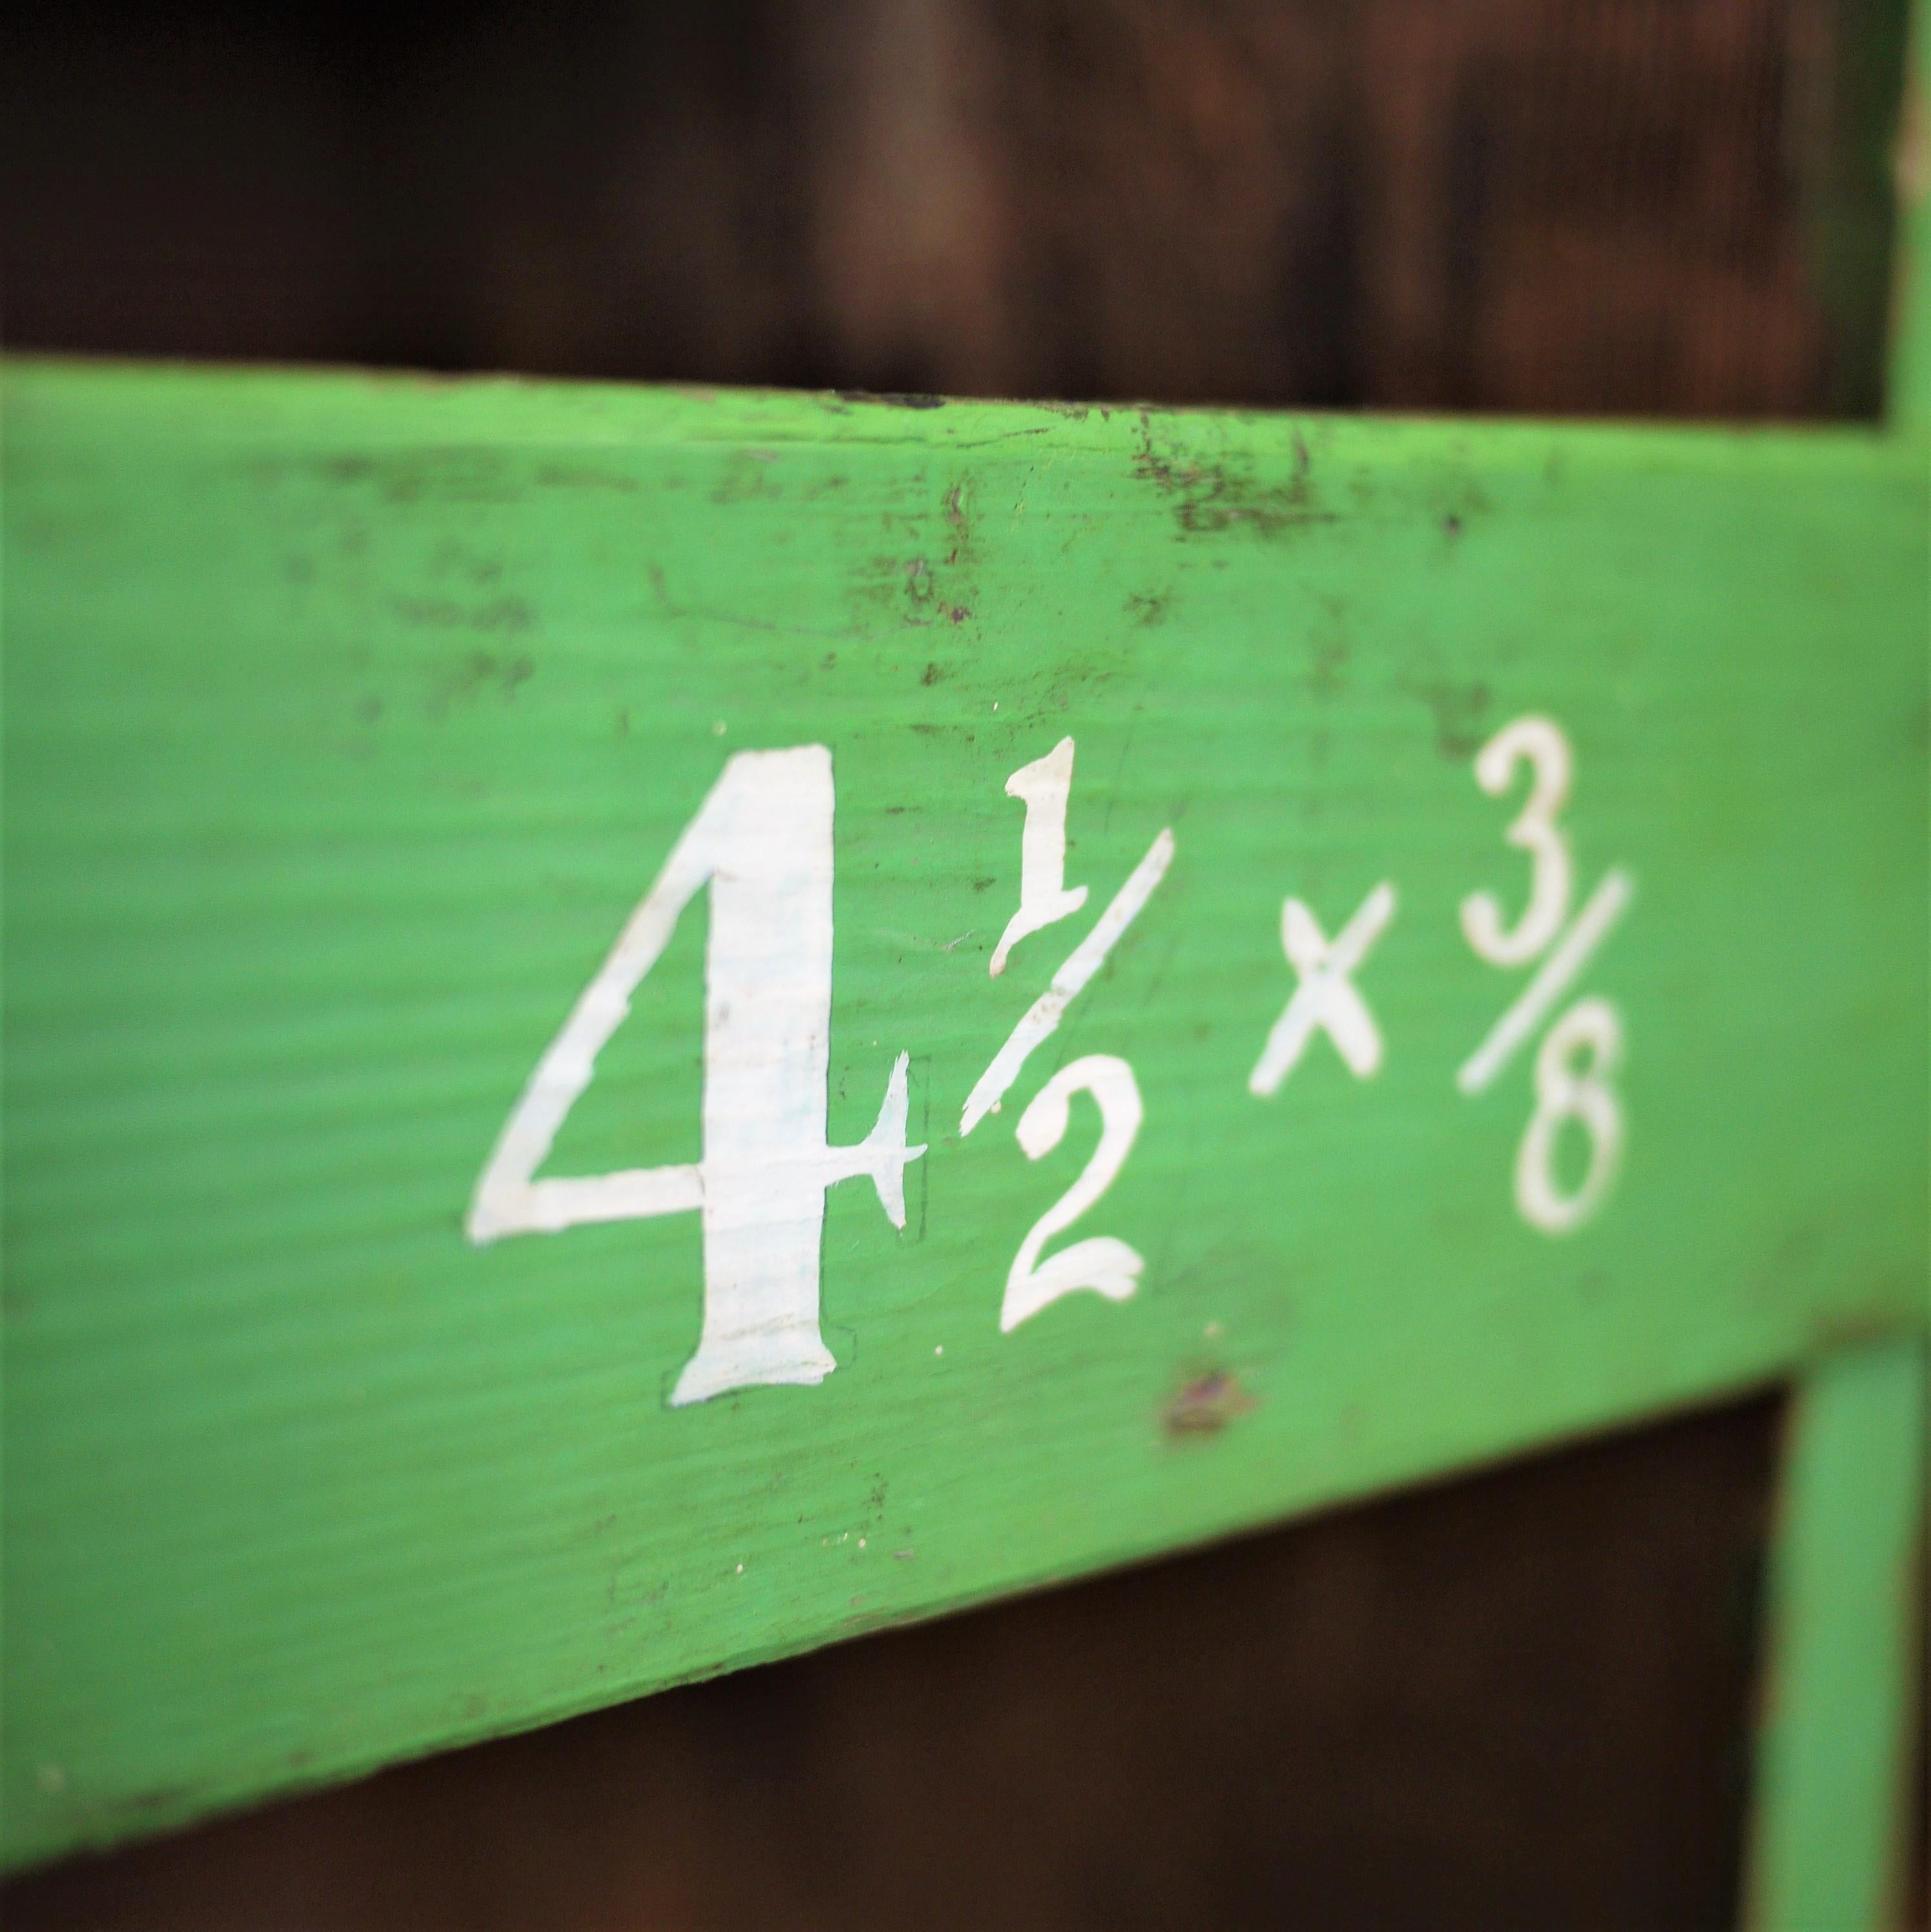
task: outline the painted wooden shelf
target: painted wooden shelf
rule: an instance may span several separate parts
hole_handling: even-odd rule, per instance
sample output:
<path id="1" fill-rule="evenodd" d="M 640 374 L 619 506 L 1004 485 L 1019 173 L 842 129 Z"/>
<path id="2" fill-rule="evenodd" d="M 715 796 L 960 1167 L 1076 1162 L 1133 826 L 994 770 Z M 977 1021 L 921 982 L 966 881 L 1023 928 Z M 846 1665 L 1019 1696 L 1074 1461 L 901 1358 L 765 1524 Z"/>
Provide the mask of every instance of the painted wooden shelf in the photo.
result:
<path id="1" fill-rule="evenodd" d="M 1909 1442 L 1927 1315 L 1927 755 L 1931 494 L 1924 442 L 1906 436 L 1355 420 L 14 362 L 5 370 L 5 1858 L 15 1864 L 1249 1526 L 1836 1361 L 1872 1361 Z M 1908 1468 L 1863 1550 L 1896 1564 L 1915 1519 Z"/>

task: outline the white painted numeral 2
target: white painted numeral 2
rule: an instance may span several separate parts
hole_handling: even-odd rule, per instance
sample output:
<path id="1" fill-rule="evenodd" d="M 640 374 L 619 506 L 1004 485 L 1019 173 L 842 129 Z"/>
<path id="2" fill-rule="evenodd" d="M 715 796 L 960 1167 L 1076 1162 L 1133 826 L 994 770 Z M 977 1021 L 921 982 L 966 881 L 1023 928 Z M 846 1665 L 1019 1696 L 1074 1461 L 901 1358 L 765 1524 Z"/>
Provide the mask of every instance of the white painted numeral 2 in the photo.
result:
<path id="1" fill-rule="evenodd" d="M 1091 1289 L 1116 1302 L 1133 1294 L 1144 1265 L 1142 1256 L 1129 1244 L 1114 1237 L 1096 1236 L 1075 1243 L 1042 1262 L 1040 1254 L 1048 1240 L 1068 1227 L 1103 1196 L 1122 1168 L 1140 1129 L 1144 1109 L 1137 1082 L 1129 1063 L 1114 1055 L 1094 1054 L 1081 1058 L 1059 1070 L 1030 1102 L 1017 1124 L 1016 1137 L 1029 1160 L 1037 1160 L 1059 1145 L 1069 1130 L 1071 1096 L 1083 1090 L 1092 1094 L 1101 1115 L 1101 1135 L 1095 1152 L 1074 1184 L 1035 1223 L 1018 1251 L 1008 1276 L 1000 1320 L 1002 1333 L 1010 1330 L 1050 1303 L 1080 1289 Z"/>
<path id="2" fill-rule="evenodd" d="M 875 1126 L 862 1144 L 834 1148 L 826 1142 L 833 942 L 834 788 L 829 749 L 817 745 L 733 755 L 532 1075 L 482 1172 L 466 1225 L 475 1243 L 595 1222 L 698 1211 L 703 1220 L 704 1293 L 701 1337 L 670 1400 L 680 1406 L 750 1384 L 818 1382 L 836 1367 L 819 1330 L 820 1258 L 826 1190 L 844 1178 L 868 1175 L 893 1226 L 904 1226 L 904 1167 L 926 1150 L 907 1145 L 907 1054 L 897 1057 Z M 631 994 L 665 950 L 685 906 L 707 886 L 712 896 L 707 952 L 701 1162 L 579 1178 L 535 1178 L 570 1109 L 590 1083 L 598 1054 L 628 1014 Z"/>

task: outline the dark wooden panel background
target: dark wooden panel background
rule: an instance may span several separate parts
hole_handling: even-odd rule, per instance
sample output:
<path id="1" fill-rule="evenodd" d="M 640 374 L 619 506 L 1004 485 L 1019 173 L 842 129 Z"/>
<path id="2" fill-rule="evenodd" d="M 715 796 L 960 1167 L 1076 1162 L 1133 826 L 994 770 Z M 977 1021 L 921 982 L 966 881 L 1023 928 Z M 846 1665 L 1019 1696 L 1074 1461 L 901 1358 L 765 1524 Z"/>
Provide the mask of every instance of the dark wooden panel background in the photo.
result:
<path id="1" fill-rule="evenodd" d="M 706 6 L 427 4 L 375 16 L 283 3 L 182 10 L 15 0 L 0 80 L 6 332 L 13 346 L 1014 395 L 1765 418 L 1870 416 L 1878 406 L 1902 8 L 1894 0 L 727 0 Z M 11 1926 L 275 1928 L 1721 1924 L 1733 1919 L 1777 1404 L 1766 1400 L 1044 1597 L 682 1691 L 16 1883 L 5 1896 Z"/>
<path id="2" fill-rule="evenodd" d="M 790 385 L 1264 404 L 1747 416 L 1870 413 L 1876 403 L 1903 0 L 715 0 L 709 5 L 424 4 L 360 15 L 266 0 L 196 9 L 16 0 L 6 33 L 6 326 L 16 344 Z"/>

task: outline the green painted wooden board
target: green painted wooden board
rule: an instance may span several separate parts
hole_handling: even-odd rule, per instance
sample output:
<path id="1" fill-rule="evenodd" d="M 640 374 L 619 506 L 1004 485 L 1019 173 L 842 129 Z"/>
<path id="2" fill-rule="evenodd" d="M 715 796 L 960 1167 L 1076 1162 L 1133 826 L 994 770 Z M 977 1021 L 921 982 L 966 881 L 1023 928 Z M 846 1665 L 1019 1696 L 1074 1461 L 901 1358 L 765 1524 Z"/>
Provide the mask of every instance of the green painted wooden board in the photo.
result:
<path id="1" fill-rule="evenodd" d="M 5 1858 L 13 1863 L 1243 1526 L 1782 1374 L 1842 1337 L 1921 1328 L 1926 1317 L 1927 482 L 1924 447 L 1873 436 L 1310 419 L 15 364 L 5 374 Z M 540 1058 L 735 754 L 822 746 L 836 792 L 825 1128 L 834 1148 L 861 1142 L 907 1054 L 904 1228 L 862 1177 L 822 1193 L 823 1381 L 671 1401 L 705 1317 L 707 1233 L 694 1211 L 472 1243 L 464 1227 L 484 1164 Z M 545 1176 L 700 1162 L 710 897 L 697 892 L 556 1137 Z M 1015 1253 L 1093 1156 L 1101 1117 L 1090 1091 L 1036 1162 L 1015 1134 L 1049 1076 L 1092 1055 L 1126 1062 L 1144 1115 L 1111 1187 L 1047 1252 L 1109 1236 L 1141 1264 L 1123 1300 L 1081 1288 L 1001 1329 Z M 1477 956 L 1462 908 L 1487 891 L 1512 925 L 1531 902 L 1531 854 L 1507 843 L 1531 772 L 1486 792 L 1476 754 L 1516 718 L 1547 719 L 1573 758 L 1560 935 L 1513 965 Z M 1280 932 L 1290 895 L 1332 940 L 1386 884 L 1394 910 L 1353 974 L 1382 1056 L 1363 1078 L 1320 1029 L 1270 1098 L 1249 1083 L 1299 980 Z M 1582 1003 L 1621 1042 L 1621 1065 L 1538 1158 L 1546 1198 L 1573 1204 L 1606 1135 L 1621 1164 L 1566 1232 L 1531 1225 L 1519 1175 L 1546 1033 Z M 1171 863 L 1002 1102 L 963 1134 L 967 1094 L 1165 830 Z M 1022 806 L 1006 782 L 1072 738 L 1064 874 L 1089 899 L 988 966 L 1021 898 Z M 1457 1070 L 1565 946 L 1606 877 L 1632 895 L 1516 1055 L 1472 1097 Z M 804 927 L 744 920 L 772 975 L 808 978 Z M 773 831 L 811 844 L 805 792 Z"/>

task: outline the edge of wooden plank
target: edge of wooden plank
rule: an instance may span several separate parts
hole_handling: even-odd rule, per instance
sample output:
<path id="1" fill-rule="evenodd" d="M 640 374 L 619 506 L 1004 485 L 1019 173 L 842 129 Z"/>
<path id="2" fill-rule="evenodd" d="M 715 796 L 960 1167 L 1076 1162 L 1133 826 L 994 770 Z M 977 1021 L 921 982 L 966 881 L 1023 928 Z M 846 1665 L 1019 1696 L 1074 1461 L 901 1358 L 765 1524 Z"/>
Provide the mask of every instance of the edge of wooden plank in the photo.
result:
<path id="1" fill-rule="evenodd" d="M 1579 461 L 1723 474 L 1742 463 L 1759 466 L 1837 462 L 1884 470 L 1920 468 L 1924 459 L 1874 424 L 1819 422 L 1645 422 L 1315 411 L 1210 410 L 1128 401 L 1082 404 L 481 376 L 454 378 L 333 367 L 218 364 L 0 354 L 0 426 L 6 443 L 46 434 L 41 419 L 55 419 L 61 439 L 157 437 L 234 446 L 286 445 L 293 436 L 317 448 L 364 452 L 427 442 L 438 448 L 489 444 L 508 448 L 749 446 L 925 448 L 950 454 L 1051 436 L 1054 456 L 1076 452 L 1129 458 L 1151 482 L 1178 490 L 1190 480 L 1162 468 L 1203 459 L 1238 430 L 1243 454 L 1321 436 L 1373 442 L 1384 458 L 1439 453 L 1530 471 L 1546 461 L 1552 447 Z"/>

